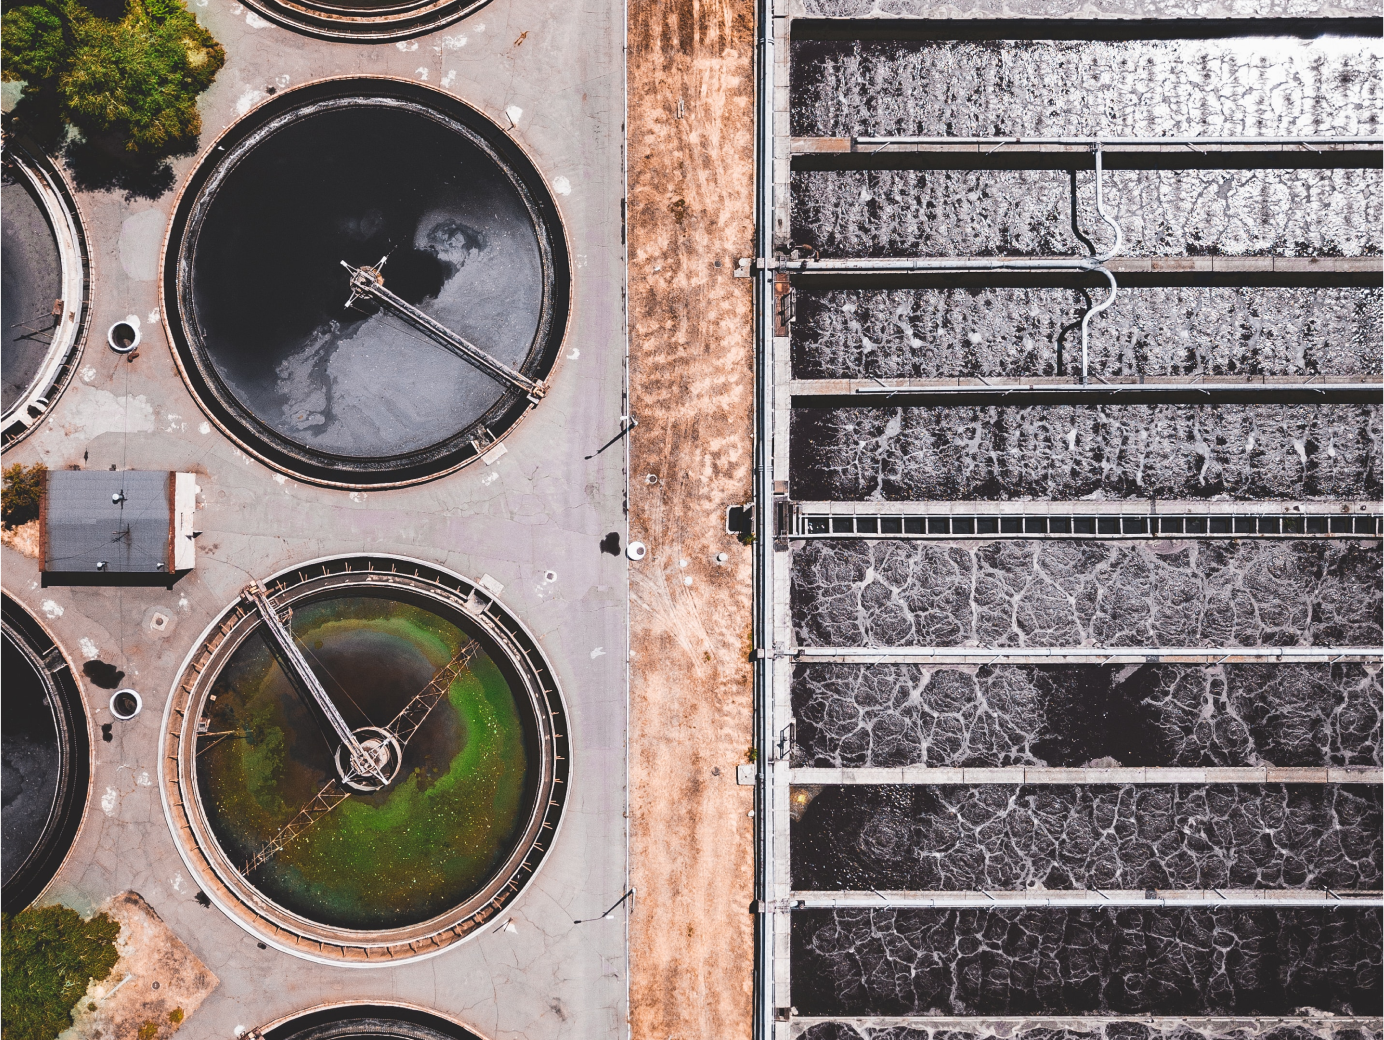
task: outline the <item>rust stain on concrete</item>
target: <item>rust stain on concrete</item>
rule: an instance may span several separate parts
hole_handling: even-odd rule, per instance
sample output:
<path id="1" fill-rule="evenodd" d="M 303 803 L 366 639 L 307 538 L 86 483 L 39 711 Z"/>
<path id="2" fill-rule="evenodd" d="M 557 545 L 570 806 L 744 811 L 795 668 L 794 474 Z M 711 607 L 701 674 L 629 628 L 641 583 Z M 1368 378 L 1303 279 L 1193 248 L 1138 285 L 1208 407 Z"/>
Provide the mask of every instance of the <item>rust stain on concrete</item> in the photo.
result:
<path id="1" fill-rule="evenodd" d="M 681 0 L 670 4 L 635 3 L 629 8 L 629 273 L 631 410 L 640 422 L 631 439 L 630 537 L 647 543 L 648 556 L 631 564 L 631 869 L 639 900 L 631 921 L 631 1033 L 635 1039 L 747 1038 L 751 1032 L 753 961 L 753 849 L 752 788 L 735 786 L 735 765 L 745 762 L 752 731 L 750 550 L 725 531 L 725 508 L 751 498 L 753 406 L 752 283 L 732 278 L 736 257 L 751 255 L 753 236 L 753 5 L 746 0 Z"/>

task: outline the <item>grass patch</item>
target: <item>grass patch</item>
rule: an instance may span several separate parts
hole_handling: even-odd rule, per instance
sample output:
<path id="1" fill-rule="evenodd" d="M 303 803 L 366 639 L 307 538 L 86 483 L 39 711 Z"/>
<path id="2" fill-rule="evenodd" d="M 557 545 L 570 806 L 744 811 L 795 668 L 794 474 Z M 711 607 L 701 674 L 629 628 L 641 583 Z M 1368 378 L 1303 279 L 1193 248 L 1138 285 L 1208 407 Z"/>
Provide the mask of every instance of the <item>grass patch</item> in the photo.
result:
<path id="1" fill-rule="evenodd" d="M 71 1012 L 92 981 L 106 980 L 118 959 L 115 943 L 121 926 L 103 912 L 87 920 L 68 907 L 55 905 L 23 910 L 18 915 L 0 914 L 0 1006 L 3 1010 L 3 1040 L 52 1040 L 72 1023 Z"/>

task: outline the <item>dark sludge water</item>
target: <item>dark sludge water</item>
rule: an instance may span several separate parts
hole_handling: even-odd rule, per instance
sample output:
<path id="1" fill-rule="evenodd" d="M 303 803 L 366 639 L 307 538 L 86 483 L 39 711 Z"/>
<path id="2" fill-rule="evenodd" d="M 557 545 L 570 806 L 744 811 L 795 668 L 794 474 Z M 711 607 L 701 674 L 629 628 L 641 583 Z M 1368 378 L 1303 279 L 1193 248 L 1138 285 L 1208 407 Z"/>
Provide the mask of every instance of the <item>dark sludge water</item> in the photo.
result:
<path id="1" fill-rule="evenodd" d="M 462 903 L 487 882 L 523 830 L 537 769 L 526 708 L 483 647 L 407 744 L 398 778 L 379 793 L 354 793 L 247 877 L 260 892 L 287 910 L 326 925 L 356 929 L 396 928 L 425 921 Z M 219 844 L 237 871 L 337 774 L 333 757 L 339 744 L 316 708 L 307 705 L 290 684 L 264 638 L 254 633 L 232 655 L 214 682 L 215 699 L 205 710 L 210 735 L 199 742 L 197 785 L 204 810 Z M 450 618 L 415 605 L 374 596 L 337 596 L 295 607 L 291 625 L 320 681 L 350 726 L 384 726 L 471 638 Z"/>
<path id="2" fill-rule="evenodd" d="M 795 911 L 792 916 L 792 1003 L 802 1015 L 1015 1015 L 1042 1014 L 1283 1015 L 1309 1008 L 1340 1015 L 1377 1016 L 1381 1005 L 1381 913 L 1379 909 L 1142 908 Z"/>
<path id="3" fill-rule="evenodd" d="M 1177 664 L 1044 666 L 1005 665 L 933 668 L 921 665 L 800 665 L 794 668 L 791 693 L 796 729 L 793 765 L 814 767 L 1161 766 L 1381 766 L 1381 722 L 1384 717 L 1384 677 L 1377 666 L 1324 664 L 1224 664 L 1210 667 Z"/>
<path id="4" fill-rule="evenodd" d="M 859 1022 L 816 1022 L 797 1034 L 796 1040 L 1381 1040 L 1384 1031 L 1362 1025 L 1333 1024 L 1328 1018 L 1310 1026 L 1265 1023 L 1262 1027 L 1247 1025 L 1237 1027 L 1219 1024 L 1198 1028 L 1182 1023 L 1164 1025 L 1147 1022 L 1115 1020 L 1093 1023 L 1087 1028 L 1020 1028 L 1000 1034 L 985 1030 L 983 1023 L 976 1023 L 975 1032 L 949 1025 L 930 1027 L 925 1024 L 881 1025 Z"/>
<path id="5" fill-rule="evenodd" d="M 1381 795 L 1379 786 L 1330 784 L 1128 785 L 834 786 L 794 789 L 790 797 L 792 886 L 799 890 L 1029 891 L 1104 889 L 1317 889 L 1377 891 L 1381 888 Z"/>
<path id="6" fill-rule="evenodd" d="M 872 647 L 1031 646 L 1249 647 L 1258 646 L 1373 646 L 1381 642 L 1380 542 L 1236 541 L 1007 541 L 942 544 L 845 539 L 802 542 L 792 553 L 791 614 L 797 643 L 802 646 Z"/>
<path id="7" fill-rule="evenodd" d="M 1074 499 L 1088 498 L 1239 499 L 1379 499 L 1384 490 L 1384 433 L 1378 404 L 1260 404 L 1044 405 L 863 408 L 793 408 L 790 419 L 791 495 L 800 501 Z"/>
<path id="8" fill-rule="evenodd" d="M 54 323 L 52 312 L 54 301 L 63 295 L 61 265 L 57 243 L 43 208 L 26 177 L 5 171 L 0 182 L 0 279 L 0 308 L 4 314 L 0 336 L 0 405 L 8 411 L 28 390 L 43 364 L 53 337 Z"/>
<path id="9" fill-rule="evenodd" d="M 799 171 L 791 173 L 791 231 L 793 244 L 811 246 L 828 258 L 912 256 L 940 257 L 993 256 L 1086 256 L 1114 247 L 1113 233 L 1096 215 L 1093 173 L 1038 170 L 941 170 Z M 1384 180 L 1379 169 L 1338 169 L 1213 170 L 1106 171 L 1106 206 L 1123 230 L 1122 256 L 1206 255 L 1345 256 L 1377 255 L 1384 243 Z"/>
<path id="10" fill-rule="evenodd" d="M 196 317 L 211 364 L 241 404 L 278 434 L 311 449 L 352 457 L 385 457 L 437 444 L 461 432 L 501 398 L 507 388 L 387 313 L 365 314 L 347 307 L 349 275 L 340 264 L 375 265 L 386 253 L 385 286 L 508 366 L 521 370 L 533 344 L 543 304 L 543 270 L 538 238 L 524 200 L 500 165 L 466 137 L 420 112 L 363 102 L 357 107 L 337 107 L 298 118 L 259 144 L 231 170 L 209 209 L 192 260 Z"/>
<path id="11" fill-rule="evenodd" d="M 1324 37 L 1311 40 L 1253 37 L 1209 40 L 902 42 L 796 40 L 792 46 L 791 133 L 802 136 L 1219 136 L 1370 135 L 1379 133 L 1382 47 L 1378 38 Z"/>
<path id="12" fill-rule="evenodd" d="M 54 812 L 61 758 L 56 725 L 45 686 L 22 651 L 5 636 L 0 668 L 3 672 L 3 709 L 0 713 L 0 788 L 3 808 L 0 812 L 0 871 L 7 884 L 38 844 Z"/>
<path id="13" fill-rule="evenodd" d="M 1104 289 L 1020 288 L 812 291 L 798 287 L 792 335 L 793 373 L 796 378 L 904 377 L 908 378 L 1069 376 L 1081 370 L 1080 322 L 1087 311 L 1106 297 Z M 1116 306 L 1093 319 L 1089 326 L 1090 371 L 1107 376 L 1361 375 L 1381 372 L 1380 342 L 1384 339 L 1384 292 L 1369 288 L 1121 287 Z"/>

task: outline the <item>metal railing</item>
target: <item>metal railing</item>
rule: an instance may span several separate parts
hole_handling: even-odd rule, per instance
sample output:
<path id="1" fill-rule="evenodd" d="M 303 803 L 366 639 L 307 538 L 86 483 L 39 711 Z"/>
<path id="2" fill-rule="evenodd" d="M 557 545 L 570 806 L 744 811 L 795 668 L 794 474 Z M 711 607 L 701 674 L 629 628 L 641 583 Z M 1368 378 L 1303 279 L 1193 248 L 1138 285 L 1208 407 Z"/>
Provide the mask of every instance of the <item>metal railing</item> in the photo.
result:
<path id="1" fill-rule="evenodd" d="M 796 891 L 779 908 L 783 910 L 856 909 L 971 909 L 1121 907 L 1290 907 L 1369 908 L 1384 907 L 1384 892 L 1339 892 L 1329 889 L 1197 889 L 1193 890 L 1147 889 L 1126 890 L 1108 889 L 1052 890 L 898 891 L 869 891 Z"/>
<path id="2" fill-rule="evenodd" d="M 924 647 L 893 646 L 879 647 L 799 646 L 777 654 L 781 658 L 804 664 L 825 663 L 861 665 L 918 663 L 927 664 L 1121 664 L 1170 663 L 1213 665 L 1225 663 L 1274 664 L 1325 664 L 1384 661 L 1384 648 L 1363 646 L 1231 647 L 1167 647 L 1161 648 L 1092 646 L 1088 647 L 988 647 L 980 646 Z"/>

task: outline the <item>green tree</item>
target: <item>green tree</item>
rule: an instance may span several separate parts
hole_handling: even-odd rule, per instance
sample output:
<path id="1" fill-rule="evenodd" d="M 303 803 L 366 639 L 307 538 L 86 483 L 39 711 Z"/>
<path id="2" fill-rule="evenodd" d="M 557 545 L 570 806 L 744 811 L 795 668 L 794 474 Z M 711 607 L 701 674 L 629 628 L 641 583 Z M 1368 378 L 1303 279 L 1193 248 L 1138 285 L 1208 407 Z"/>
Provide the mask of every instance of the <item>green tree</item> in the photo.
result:
<path id="1" fill-rule="evenodd" d="M 114 143 L 127 152 L 146 156 L 165 155 L 189 148 L 201 129 L 196 97 L 210 85 L 225 61 L 224 49 L 179 0 L 127 0 L 121 19 L 109 18 L 77 0 L 36 0 L 7 10 L 0 25 L 0 55 L 4 79 L 25 81 L 25 99 L 32 97 L 36 111 L 56 110 L 60 117 L 80 129 L 87 138 Z"/>
<path id="2" fill-rule="evenodd" d="M 3 478 L 3 488 L 0 492 L 0 522 L 7 528 L 18 526 L 38 518 L 43 484 L 43 475 L 47 468 L 41 464 L 27 466 L 17 463 L 3 469 L 0 474 Z"/>
<path id="3" fill-rule="evenodd" d="M 71 908 L 55 905 L 27 909 L 16 915 L 0 914 L 0 1017 L 3 1021 L 3 1040 L 52 1040 L 72 1023 L 71 1010 L 83 996 L 90 982 L 107 979 L 119 957 L 115 945 L 121 926 L 103 912 L 85 921 Z"/>

